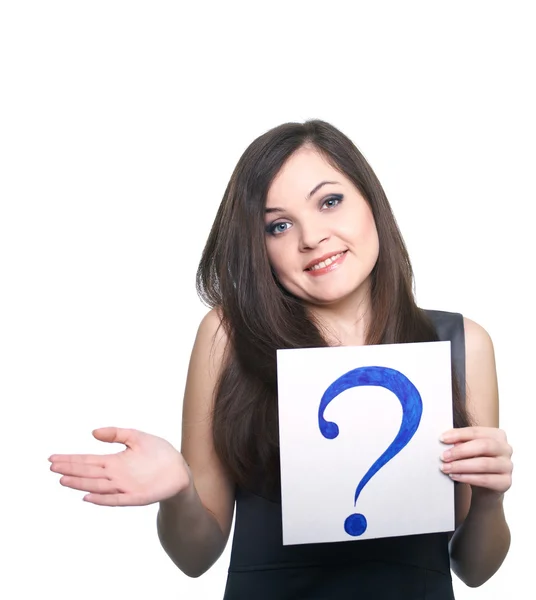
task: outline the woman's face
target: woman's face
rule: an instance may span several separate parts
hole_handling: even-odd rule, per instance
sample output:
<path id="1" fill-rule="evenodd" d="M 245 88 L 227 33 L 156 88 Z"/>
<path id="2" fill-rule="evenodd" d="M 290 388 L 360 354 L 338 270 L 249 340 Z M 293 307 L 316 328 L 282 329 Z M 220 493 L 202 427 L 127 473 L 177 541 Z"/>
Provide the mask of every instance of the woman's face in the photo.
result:
<path id="1" fill-rule="evenodd" d="M 267 253 L 274 272 L 282 286 L 308 304 L 316 306 L 329 306 L 353 298 L 360 299 L 378 257 L 379 247 L 378 235 L 370 207 L 361 194 L 349 179 L 331 166 L 315 148 L 302 147 L 287 160 L 273 182 L 268 192 L 265 215 Z"/>

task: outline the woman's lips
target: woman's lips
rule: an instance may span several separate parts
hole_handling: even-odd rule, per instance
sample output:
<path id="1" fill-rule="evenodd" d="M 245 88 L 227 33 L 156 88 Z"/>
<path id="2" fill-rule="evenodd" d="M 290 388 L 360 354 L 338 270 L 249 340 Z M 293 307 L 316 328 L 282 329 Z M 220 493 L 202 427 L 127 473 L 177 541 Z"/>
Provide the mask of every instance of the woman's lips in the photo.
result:
<path id="1" fill-rule="evenodd" d="M 313 277 L 317 277 L 328 273 L 338 268 L 342 263 L 345 259 L 347 251 L 337 254 L 333 255 L 329 258 L 306 270 L 305 272 Z"/>

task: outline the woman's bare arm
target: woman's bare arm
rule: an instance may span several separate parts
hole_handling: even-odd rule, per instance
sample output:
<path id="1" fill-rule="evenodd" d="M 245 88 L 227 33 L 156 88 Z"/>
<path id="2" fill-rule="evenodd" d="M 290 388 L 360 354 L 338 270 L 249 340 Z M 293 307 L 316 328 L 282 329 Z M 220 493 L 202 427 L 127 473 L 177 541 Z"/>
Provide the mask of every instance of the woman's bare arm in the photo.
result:
<path id="1" fill-rule="evenodd" d="M 480 586 L 496 573 L 507 555 L 510 543 L 510 533 L 503 510 L 503 497 L 511 482 L 511 449 L 506 440 L 506 435 L 499 428 L 499 410 L 498 389 L 493 345 L 486 331 L 473 321 L 465 319 L 467 396 L 467 406 L 475 426 L 458 432 L 465 437 L 457 440 L 459 450 L 463 452 L 463 447 L 477 449 L 476 453 L 457 456 L 450 460 L 458 461 L 459 468 L 452 462 L 453 471 L 463 471 L 453 479 L 459 482 L 456 492 L 456 506 L 457 528 L 450 542 L 450 549 L 452 569 L 465 584 L 471 587 Z M 471 461 L 471 469 L 463 469 L 464 459 L 466 465 Z"/>
<path id="2" fill-rule="evenodd" d="M 189 467 L 191 475 L 189 487 L 175 497 L 160 503 L 157 522 L 158 535 L 164 549 L 171 559 L 183 572 L 192 577 L 200 576 L 210 568 L 221 555 L 227 543 L 231 528 L 234 508 L 234 486 L 227 475 L 214 450 L 212 432 L 212 413 L 215 387 L 222 366 L 227 339 L 217 312 L 213 309 L 205 316 L 200 325 L 192 352 L 184 397 L 181 452 Z"/>

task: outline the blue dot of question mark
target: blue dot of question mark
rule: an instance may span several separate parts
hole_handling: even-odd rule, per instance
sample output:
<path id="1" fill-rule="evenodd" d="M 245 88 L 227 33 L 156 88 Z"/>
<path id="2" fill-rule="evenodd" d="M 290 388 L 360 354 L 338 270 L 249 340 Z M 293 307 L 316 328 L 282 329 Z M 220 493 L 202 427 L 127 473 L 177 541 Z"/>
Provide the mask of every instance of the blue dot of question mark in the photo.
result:
<path id="1" fill-rule="evenodd" d="M 332 383 L 325 391 L 320 402 L 318 418 L 319 428 L 323 436 L 328 439 L 335 439 L 339 434 L 339 428 L 337 424 L 326 420 L 323 415 L 329 403 L 342 392 L 353 387 L 364 386 L 378 386 L 386 388 L 395 394 L 401 403 L 403 412 L 402 421 L 399 431 L 391 444 L 369 469 L 357 486 L 354 499 L 354 507 L 361 492 L 367 483 L 384 465 L 401 451 L 411 439 L 419 426 L 423 408 L 421 396 L 413 383 L 399 371 L 387 367 L 375 366 L 367 366 L 358 368 L 347 372 Z M 367 527 L 367 521 L 364 515 L 357 513 L 346 518 L 344 525 L 345 531 L 350 535 L 356 537 L 362 535 Z"/>

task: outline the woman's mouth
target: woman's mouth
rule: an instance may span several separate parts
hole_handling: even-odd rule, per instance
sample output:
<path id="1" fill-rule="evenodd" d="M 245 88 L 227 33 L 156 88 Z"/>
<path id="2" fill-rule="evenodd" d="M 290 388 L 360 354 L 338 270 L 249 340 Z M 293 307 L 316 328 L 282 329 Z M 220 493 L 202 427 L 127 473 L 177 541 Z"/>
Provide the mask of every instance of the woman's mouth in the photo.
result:
<path id="1" fill-rule="evenodd" d="M 334 254 L 324 259 L 319 260 L 319 261 L 304 270 L 312 276 L 316 276 L 328 273 L 336 268 L 344 261 L 347 251 L 348 250 Z"/>

